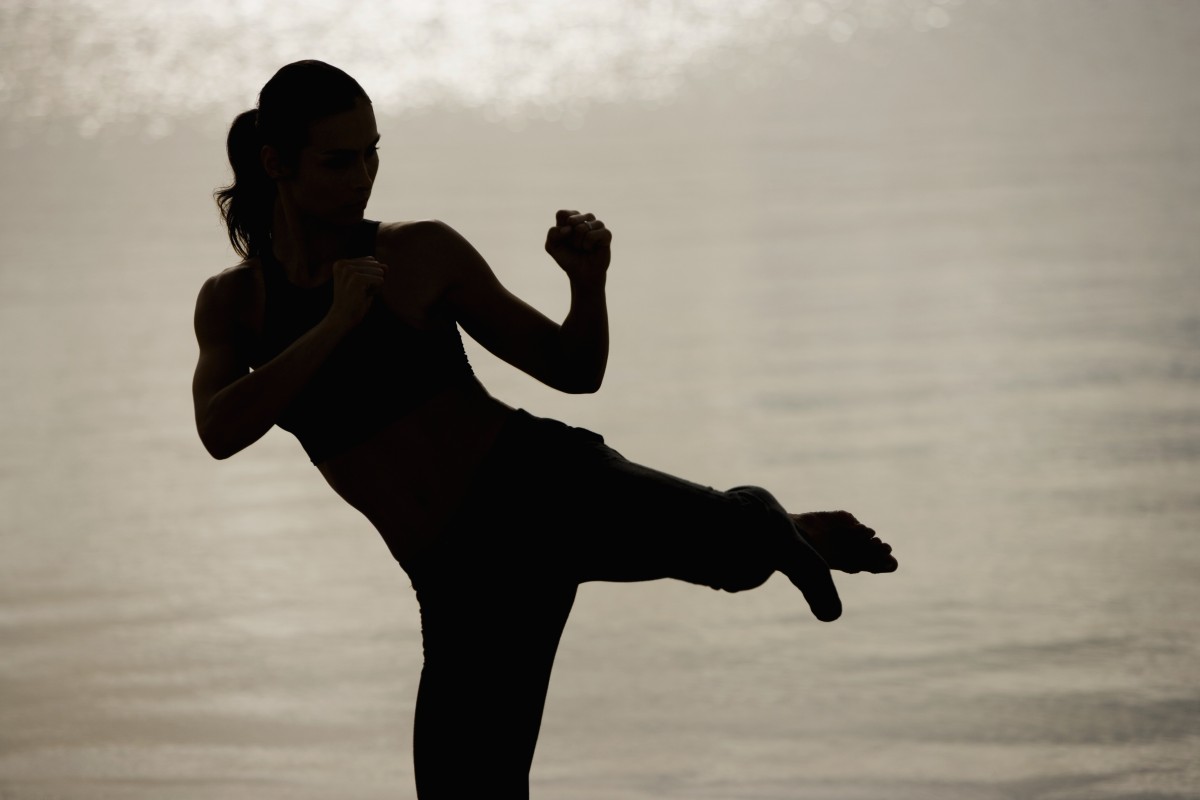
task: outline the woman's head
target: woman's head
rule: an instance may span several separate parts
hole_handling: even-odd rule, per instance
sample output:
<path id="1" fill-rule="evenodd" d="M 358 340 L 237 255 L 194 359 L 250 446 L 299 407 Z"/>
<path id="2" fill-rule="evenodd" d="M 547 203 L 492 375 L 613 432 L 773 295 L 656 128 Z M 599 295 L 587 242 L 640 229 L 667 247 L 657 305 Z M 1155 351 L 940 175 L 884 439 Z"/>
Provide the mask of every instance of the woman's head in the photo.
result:
<path id="1" fill-rule="evenodd" d="M 377 163 L 372 154 L 378 137 L 369 98 L 358 82 L 341 70 L 321 61 L 305 60 L 285 65 L 262 87 L 257 108 L 239 114 L 228 131 L 227 152 L 235 180 L 214 193 L 234 249 L 244 257 L 258 256 L 268 245 L 275 202 L 281 191 L 293 202 L 313 201 L 312 213 L 333 212 L 368 197 Z M 347 158 L 352 153 L 361 153 L 359 158 Z"/>

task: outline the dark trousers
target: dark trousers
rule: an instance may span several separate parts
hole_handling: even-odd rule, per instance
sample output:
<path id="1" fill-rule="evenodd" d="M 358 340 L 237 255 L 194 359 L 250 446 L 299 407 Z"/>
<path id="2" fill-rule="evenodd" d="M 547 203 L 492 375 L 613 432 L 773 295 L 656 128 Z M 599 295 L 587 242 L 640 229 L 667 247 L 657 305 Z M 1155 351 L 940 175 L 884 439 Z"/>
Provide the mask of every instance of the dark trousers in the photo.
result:
<path id="1" fill-rule="evenodd" d="M 451 527 L 435 546 L 408 566 L 421 610 L 424 660 L 415 713 L 414 752 L 418 796 L 423 800 L 472 797 L 528 798 L 528 779 L 554 657 L 579 584 L 584 581 L 636 581 L 673 578 L 730 592 L 761 586 L 774 571 L 785 539 L 797 535 L 785 512 L 767 491 L 750 485 L 721 492 L 627 461 L 593 432 L 516 411 L 478 473 L 468 497 Z"/>

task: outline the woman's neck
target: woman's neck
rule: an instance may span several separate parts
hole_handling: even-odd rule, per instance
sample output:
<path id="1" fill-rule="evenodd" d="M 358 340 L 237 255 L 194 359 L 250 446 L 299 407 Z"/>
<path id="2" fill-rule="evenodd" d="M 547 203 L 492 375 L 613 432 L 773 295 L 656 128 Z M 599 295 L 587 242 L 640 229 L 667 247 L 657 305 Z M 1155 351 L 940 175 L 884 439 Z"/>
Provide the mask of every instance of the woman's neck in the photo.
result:
<path id="1" fill-rule="evenodd" d="M 343 227 L 335 227 L 312 220 L 301 220 L 281 202 L 277 200 L 274 208 L 271 243 L 274 257 L 283 267 L 288 276 L 296 283 L 320 283 L 330 276 L 333 262 L 343 255 L 347 239 L 353 232 Z"/>

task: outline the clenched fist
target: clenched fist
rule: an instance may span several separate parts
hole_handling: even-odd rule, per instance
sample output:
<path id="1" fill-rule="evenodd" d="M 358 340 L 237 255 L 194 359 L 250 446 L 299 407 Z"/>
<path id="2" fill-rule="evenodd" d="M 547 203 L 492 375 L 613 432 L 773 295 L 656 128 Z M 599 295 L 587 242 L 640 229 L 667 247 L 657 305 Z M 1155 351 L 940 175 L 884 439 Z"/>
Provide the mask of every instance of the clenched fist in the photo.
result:
<path id="1" fill-rule="evenodd" d="M 611 258 L 610 244 L 612 240 L 612 234 L 594 214 L 568 210 L 559 210 L 556 215 L 556 225 L 548 230 L 545 248 L 572 281 L 603 281 Z"/>
<path id="2" fill-rule="evenodd" d="M 330 321 L 342 330 L 348 330 L 358 325 L 366 315 L 376 295 L 382 287 L 387 266 L 371 257 L 336 260 L 333 266 L 334 295 L 331 308 L 328 314 Z"/>

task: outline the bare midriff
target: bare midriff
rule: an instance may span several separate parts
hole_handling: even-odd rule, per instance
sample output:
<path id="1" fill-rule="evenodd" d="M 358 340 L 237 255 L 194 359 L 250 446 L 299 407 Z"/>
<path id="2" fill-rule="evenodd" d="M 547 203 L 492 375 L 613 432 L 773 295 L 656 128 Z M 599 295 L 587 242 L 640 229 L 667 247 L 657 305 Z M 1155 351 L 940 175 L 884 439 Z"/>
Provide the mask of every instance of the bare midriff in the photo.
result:
<path id="1" fill-rule="evenodd" d="M 473 379 L 437 393 L 422 405 L 388 425 L 366 441 L 317 465 L 330 487 L 374 524 L 399 562 L 406 570 L 410 560 L 421 553 L 444 529 L 463 500 L 470 481 L 481 461 L 488 453 L 512 408 L 489 395 L 481 383 Z"/>

